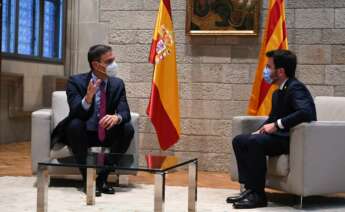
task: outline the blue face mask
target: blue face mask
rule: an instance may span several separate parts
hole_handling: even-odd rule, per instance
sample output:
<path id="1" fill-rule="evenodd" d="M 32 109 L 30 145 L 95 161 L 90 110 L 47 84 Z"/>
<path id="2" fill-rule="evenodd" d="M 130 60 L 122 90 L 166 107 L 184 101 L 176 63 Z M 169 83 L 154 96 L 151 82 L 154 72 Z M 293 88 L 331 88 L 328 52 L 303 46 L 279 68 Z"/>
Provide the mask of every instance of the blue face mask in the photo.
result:
<path id="1" fill-rule="evenodd" d="M 263 72 L 263 77 L 265 81 L 269 84 L 272 84 L 273 80 L 270 75 L 271 73 L 271 69 L 266 66 Z"/>

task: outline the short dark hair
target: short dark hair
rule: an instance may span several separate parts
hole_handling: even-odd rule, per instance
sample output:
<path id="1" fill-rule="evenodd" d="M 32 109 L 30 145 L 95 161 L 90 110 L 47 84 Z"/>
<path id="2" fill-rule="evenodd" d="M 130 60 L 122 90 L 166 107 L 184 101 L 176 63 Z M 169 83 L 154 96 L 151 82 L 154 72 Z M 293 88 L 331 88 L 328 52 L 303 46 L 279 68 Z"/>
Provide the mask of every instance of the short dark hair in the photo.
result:
<path id="1" fill-rule="evenodd" d="M 296 69 L 297 63 L 297 59 L 296 55 L 292 52 L 288 50 L 280 49 L 276 49 L 278 50 L 273 50 L 266 53 L 266 56 L 270 58 L 273 58 L 273 61 L 276 69 L 279 68 L 284 68 L 286 76 L 290 78 L 294 78 L 295 76 Z"/>
<path id="2" fill-rule="evenodd" d="M 99 61 L 102 55 L 110 51 L 112 51 L 112 48 L 109 46 L 101 44 L 98 44 L 91 47 L 90 48 L 88 52 L 88 59 L 89 65 L 92 71 L 93 68 L 92 65 L 93 60 L 94 61 Z"/>

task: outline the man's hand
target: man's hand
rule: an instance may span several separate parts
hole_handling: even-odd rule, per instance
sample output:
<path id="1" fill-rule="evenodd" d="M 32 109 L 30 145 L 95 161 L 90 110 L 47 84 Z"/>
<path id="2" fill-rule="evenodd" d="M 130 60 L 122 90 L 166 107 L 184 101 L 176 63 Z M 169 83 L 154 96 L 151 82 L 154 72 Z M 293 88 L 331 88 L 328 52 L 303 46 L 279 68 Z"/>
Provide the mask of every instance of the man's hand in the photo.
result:
<path id="1" fill-rule="evenodd" d="M 92 100 L 96 92 L 97 87 L 100 85 L 101 81 L 100 79 L 97 79 L 95 83 L 91 79 L 88 85 L 87 92 L 85 97 L 85 101 L 89 104 L 93 103 L 92 102 Z"/>
<path id="2" fill-rule="evenodd" d="M 118 123 L 119 121 L 119 117 L 116 115 L 106 115 L 99 121 L 99 125 L 104 128 L 108 130 Z"/>
<path id="3" fill-rule="evenodd" d="M 108 78 L 108 76 L 107 76 L 105 67 L 101 67 L 103 68 L 100 68 L 96 70 L 93 72 L 97 77 L 98 78 L 104 80 Z"/>
<path id="4" fill-rule="evenodd" d="M 274 123 L 271 123 L 267 124 L 263 126 L 259 129 L 259 132 L 262 133 L 271 134 L 277 131 L 278 130 Z"/>

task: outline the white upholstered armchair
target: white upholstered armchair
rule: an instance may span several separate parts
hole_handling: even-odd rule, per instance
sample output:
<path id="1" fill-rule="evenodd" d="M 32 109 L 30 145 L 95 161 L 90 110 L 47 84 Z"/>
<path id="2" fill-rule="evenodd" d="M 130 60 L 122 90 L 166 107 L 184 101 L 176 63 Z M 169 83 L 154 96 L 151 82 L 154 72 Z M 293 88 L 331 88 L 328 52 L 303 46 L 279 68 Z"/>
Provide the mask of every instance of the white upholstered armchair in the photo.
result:
<path id="1" fill-rule="evenodd" d="M 273 157 L 269 157 L 268 161 L 266 186 L 270 188 L 281 190 L 301 197 L 301 207 L 303 198 L 306 196 L 345 192 L 345 97 L 316 97 L 315 100 L 317 116 L 318 121 L 307 123 L 303 123 L 290 130 L 290 154 Z M 247 116 L 239 116 L 233 118 L 232 133 L 233 137 L 239 134 L 252 132 L 256 130 L 267 117 Z M 230 148 L 232 153 L 230 167 L 231 179 L 238 182 L 238 173 L 236 161 L 232 148 Z"/>
<path id="2" fill-rule="evenodd" d="M 68 147 L 64 146 L 62 149 L 56 150 L 50 150 L 50 136 L 52 131 L 56 126 L 59 122 L 67 116 L 69 112 L 69 107 L 67 101 L 67 97 L 65 91 L 55 91 L 52 95 L 52 109 L 43 109 L 35 111 L 32 114 L 31 146 L 32 160 L 32 172 L 36 174 L 37 168 L 37 163 L 44 161 L 57 159 L 61 157 L 71 156 L 72 154 Z M 134 167 L 138 165 L 138 150 L 139 146 L 138 139 L 138 121 L 139 115 L 136 113 L 131 113 L 131 122 L 133 125 L 135 132 L 134 136 L 132 140 L 129 148 L 126 154 L 133 154 L 134 158 L 133 163 Z M 77 174 L 79 173 L 78 169 L 74 168 L 62 168 L 50 167 L 49 172 L 52 174 L 64 175 L 71 174 Z"/>

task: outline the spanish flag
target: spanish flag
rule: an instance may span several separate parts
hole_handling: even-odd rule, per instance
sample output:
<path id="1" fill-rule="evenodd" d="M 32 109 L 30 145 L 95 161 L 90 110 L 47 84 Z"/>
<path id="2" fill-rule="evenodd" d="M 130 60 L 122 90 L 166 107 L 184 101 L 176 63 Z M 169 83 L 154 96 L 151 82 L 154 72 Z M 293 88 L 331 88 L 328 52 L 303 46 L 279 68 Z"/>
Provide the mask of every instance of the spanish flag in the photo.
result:
<path id="1" fill-rule="evenodd" d="M 155 127 L 161 149 L 166 150 L 177 142 L 180 136 L 180 126 L 179 103 L 178 85 L 177 76 L 176 59 L 175 38 L 171 13 L 171 9 L 170 0 L 161 0 L 152 41 L 149 59 L 150 63 L 154 64 L 154 69 L 150 100 L 147 109 L 147 113 L 152 122 Z"/>
<path id="2" fill-rule="evenodd" d="M 269 0 L 269 11 L 267 15 L 265 32 L 263 37 L 256 74 L 255 80 L 253 84 L 252 93 L 249 101 L 248 112 L 251 115 L 268 115 L 271 110 L 271 99 L 273 91 L 277 88 L 275 85 L 271 85 L 267 83 L 263 80 L 263 71 L 267 63 L 266 52 L 277 49 L 288 49 L 287 33 L 286 29 L 285 12 L 284 0 Z"/>

